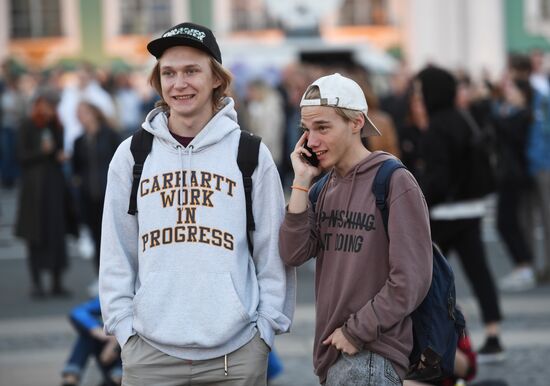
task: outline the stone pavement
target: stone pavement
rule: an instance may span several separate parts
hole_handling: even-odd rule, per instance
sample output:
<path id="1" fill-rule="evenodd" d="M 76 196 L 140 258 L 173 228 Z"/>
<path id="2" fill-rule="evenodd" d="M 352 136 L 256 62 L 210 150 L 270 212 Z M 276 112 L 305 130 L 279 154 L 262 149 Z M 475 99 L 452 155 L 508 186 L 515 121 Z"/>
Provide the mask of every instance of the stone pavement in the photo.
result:
<path id="1" fill-rule="evenodd" d="M 65 316 L 73 305 L 87 299 L 86 287 L 93 279 L 92 262 L 79 257 L 73 241 L 71 243 L 71 268 L 67 275 L 67 286 L 73 290 L 73 297 L 68 299 L 33 302 L 28 298 L 28 277 L 24 258 L 25 252 L 23 245 L 11 236 L 15 199 L 14 193 L 0 190 L 0 386 L 54 386 L 59 384 L 59 373 L 67 356 L 75 335 Z M 533 290 L 519 294 L 503 294 L 501 300 L 505 317 L 502 327 L 504 344 L 507 349 L 507 360 L 503 363 L 481 366 L 476 380 L 500 379 L 506 380 L 508 385 L 546 386 L 550 384 L 550 368 L 548 360 L 550 356 L 550 286 L 540 286 Z M 311 356 L 314 322 L 313 289 L 313 271 L 310 264 L 299 268 L 298 305 L 291 333 L 276 338 L 276 349 L 283 361 L 284 373 L 272 382 L 271 386 L 306 386 L 319 385 L 313 373 Z M 456 265 L 456 259 L 450 258 L 456 273 L 458 298 L 467 316 L 470 331 L 475 347 L 483 343 L 483 332 L 476 304 L 466 284 L 460 267 Z M 495 236 L 490 218 L 486 220 L 485 238 L 492 270 L 497 278 L 510 271 L 510 264 Z M 86 386 L 96 385 L 101 381 L 93 360 L 81 383 Z"/>

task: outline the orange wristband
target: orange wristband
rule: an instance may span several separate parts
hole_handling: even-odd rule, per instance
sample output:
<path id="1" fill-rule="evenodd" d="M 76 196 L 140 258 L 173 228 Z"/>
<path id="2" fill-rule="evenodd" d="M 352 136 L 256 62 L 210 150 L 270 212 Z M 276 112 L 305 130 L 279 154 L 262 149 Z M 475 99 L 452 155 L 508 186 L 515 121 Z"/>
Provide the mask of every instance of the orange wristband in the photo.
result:
<path id="1" fill-rule="evenodd" d="M 296 185 L 292 185 L 291 188 L 291 189 L 295 189 L 308 193 L 309 191 L 310 190 L 306 188 L 301 186 Z"/>

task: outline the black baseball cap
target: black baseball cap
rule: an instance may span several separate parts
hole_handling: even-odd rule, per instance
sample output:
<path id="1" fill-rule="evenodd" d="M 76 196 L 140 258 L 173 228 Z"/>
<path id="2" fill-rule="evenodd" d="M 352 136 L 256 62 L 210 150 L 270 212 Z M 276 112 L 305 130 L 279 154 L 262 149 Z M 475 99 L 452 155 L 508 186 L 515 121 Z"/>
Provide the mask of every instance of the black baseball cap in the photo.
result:
<path id="1" fill-rule="evenodd" d="M 188 46 L 196 48 L 205 52 L 214 58 L 217 62 L 222 63 L 221 53 L 215 37 L 209 28 L 194 23 L 186 22 L 172 27 L 163 33 L 161 37 L 148 43 L 147 48 L 150 53 L 158 59 L 160 58 L 166 49 L 176 46 Z"/>

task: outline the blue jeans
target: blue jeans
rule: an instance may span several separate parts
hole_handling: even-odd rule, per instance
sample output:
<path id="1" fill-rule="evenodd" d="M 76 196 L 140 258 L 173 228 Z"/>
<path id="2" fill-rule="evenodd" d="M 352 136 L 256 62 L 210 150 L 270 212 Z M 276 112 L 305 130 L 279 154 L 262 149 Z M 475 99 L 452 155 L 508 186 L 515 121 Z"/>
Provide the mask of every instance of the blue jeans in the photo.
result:
<path id="1" fill-rule="evenodd" d="M 92 337 L 87 331 L 77 328 L 79 335 L 74 345 L 70 355 L 62 372 L 63 375 L 68 374 L 74 375 L 80 378 L 86 366 L 88 360 L 91 355 L 95 356 L 97 363 L 105 381 L 109 381 L 114 377 L 121 377 L 122 373 L 122 363 L 120 357 L 112 363 L 105 365 L 100 361 L 100 355 L 105 343 Z"/>
<path id="2" fill-rule="evenodd" d="M 388 386 L 403 385 L 392 364 L 389 360 L 369 351 L 362 351 L 353 356 L 342 353 L 337 361 L 329 368 L 326 381 L 325 386 Z"/>

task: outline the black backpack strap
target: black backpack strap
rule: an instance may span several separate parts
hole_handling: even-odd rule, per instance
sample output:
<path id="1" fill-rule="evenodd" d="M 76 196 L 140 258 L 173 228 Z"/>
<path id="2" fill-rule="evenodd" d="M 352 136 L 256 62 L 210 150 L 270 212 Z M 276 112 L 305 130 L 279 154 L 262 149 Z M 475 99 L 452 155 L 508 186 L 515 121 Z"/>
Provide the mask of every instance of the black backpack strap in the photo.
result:
<path id="1" fill-rule="evenodd" d="M 375 196 L 377 208 L 381 211 L 384 226 L 387 236 L 388 234 L 388 229 L 389 209 L 386 201 L 389 189 L 391 177 L 394 171 L 400 168 L 406 168 L 398 159 L 391 158 L 383 161 L 378 169 L 373 182 L 372 191 Z"/>
<path id="2" fill-rule="evenodd" d="M 330 173 L 326 173 L 323 177 L 318 180 L 311 188 L 309 192 L 309 199 L 312 205 L 313 211 L 315 212 L 316 207 L 316 203 L 322 190 L 324 186 L 328 180 Z"/>
<path id="3" fill-rule="evenodd" d="M 247 238 L 249 250 L 252 256 L 253 246 L 251 236 L 251 232 L 255 230 L 255 224 L 252 207 L 252 175 L 258 164 L 259 148 L 260 148 L 261 138 L 249 132 L 241 131 L 237 159 L 237 163 L 242 174 L 243 178 L 243 184 L 245 192 L 247 228 Z"/>
<path id="4" fill-rule="evenodd" d="M 128 214 L 133 215 L 137 214 L 137 193 L 145 160 L 150 152 L 152 147 L 153 135 L 142 128 L 141 128 L 132 135 L 130 149 L 134 159 L 132 188 L 129 203 Z"/>

